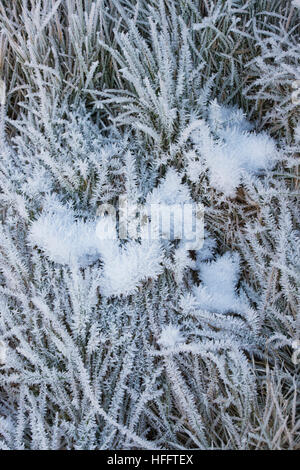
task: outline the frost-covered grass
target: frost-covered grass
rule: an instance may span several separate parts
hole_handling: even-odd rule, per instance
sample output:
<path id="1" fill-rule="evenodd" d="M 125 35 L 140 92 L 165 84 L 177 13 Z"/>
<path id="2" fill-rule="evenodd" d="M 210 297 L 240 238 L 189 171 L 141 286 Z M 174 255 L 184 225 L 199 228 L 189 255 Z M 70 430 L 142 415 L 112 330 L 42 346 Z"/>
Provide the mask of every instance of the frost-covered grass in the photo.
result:
<path id="1" fill-rule="evenodd" d="M 300 291 L 299 188 L 300 10 L 299 0 L 33 0 L 0 0 L 0 423 L 0 447 L 4 449 L 300 449 L 299 388 L 300 339 L 299 299 Z M 204 205 L 205 237 L 202 249 L 177 238 L 176 211 L 171 241 L 163 230 L 155 240 L 119 238 L 109 215 L 97 212 L 102 204 L 115 207 L 120 196 L 126 195 L 132 207 L 159 204 L 166 207 L 196 204 Z M 108 230 L 114 237 L 100 237 Z"/>

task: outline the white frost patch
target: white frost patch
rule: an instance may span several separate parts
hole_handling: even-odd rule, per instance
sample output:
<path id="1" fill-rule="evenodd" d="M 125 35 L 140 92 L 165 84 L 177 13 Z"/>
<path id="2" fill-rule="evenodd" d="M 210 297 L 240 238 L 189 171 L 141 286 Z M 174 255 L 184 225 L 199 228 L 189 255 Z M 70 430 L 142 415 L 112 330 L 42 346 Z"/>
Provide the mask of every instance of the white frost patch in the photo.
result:
<path id="1" fill-rule="evenodd" d="M 251 124 L 247 122 L 242 112 L 233 108 L 221 107 L 214 102 L 211 105 L 209 123 L 210 121 L 210 129 L 214 131 L 214 136 L 207 136 L 207 130 L 202 129 L 192 132 L 192 140 L 196 149 L 205 160 L 209 173 L 210 182 L 212 186 L 226 196 L 231 197 L 235 196 L 236 188 L 241 184 L 244 172 L 252 175 L 274 167 L 278 158 L 278 154 L 275 141 L 265 133 L 256 134 L 255 132 L 251 132 Z"/>
<path id="2" fill-rule="evenodd" d="M 163 270 L 161 263 L 163 259 L 162 251 L 158 241 L 152 241 L 144 240 L 140 243 L 136 242 L 129 242 L 121 248 L 117 248 L 114 253 L 110 252 L 107 253 L 103 252 L 104 267 L 100 290 L 103 295 L 108 297 L 112 296 L 127 295 L 133 294 L 137 289 L 140 283 L 150 278 L 154 280 Z"/>
<path id="3" fill-rule="evenodd" d="M 227 149 L 231 151 L 231 159 L 236 162 L 237 167 L 245 170 L 250 173 L 254 173 L 271 167 L 276 163 L 277 149 L 274 140 L 265 133 L 257 134 L 253 132 L 249 133 L 244 131 L 242 132 L 238 129 L 227 129 L 224 133 L 224 141 L 225 139 Z"/>
<path id="4" fill-rule="evenodd" d="M 96 235 L 96 226 L 95 222 L 86 221 L 76 219 L 72 210 L 60 207 L 59 209 L 48 210 L 44 211 L 38 219 L 32 223 L 29 236 L 29 240 L 32 246 L 37 245 L 45 254 L 51 260 L 57 263 L 64 264 L 70 264 L 74 262 L 80 266 L 85 266 L 94 262 L 100 256 L 98 239 Z"/>
<path id="5" fill-rule="evenodd" d="M 249 310 L 249 306 L 246 300 L 237 293 L 236 288 L 239 278 L 240 265 L 239 264 L 239 254 L 227 252 L 215 261 L 204 263 L 200 263 L 199 268 L 199 278 L 201 282 L 200 286 L 194 288 L 194 294 L 198 305 L 201 309 L 211 311 L 218 313 L 237 312 L 243 313 Z"/>
<path id="6" fill-rule="evenodd" d="M 2 341 L 0 341 L 0 366 L 3 365 L 5 365 L 6 361 L 6 346 L 4 342 Z"/>
<path id="7" fill-rule="evenodd" d="M 300 122 L 295 129 L 295 138 L 296 142 L 300 142 Z"/>
<path id="8" fill-rule="evenodd" d="M 166 348 L 173 348 L 180 343 L 184 342 L 184 338 L 182 334 L 181 333 L 179 328 L 170 324 L 163 329 L 159 339 L 158 342 L 160 345 Z"/>
<path id="9" fill-rule="evenodd" d="M 189 191 L 189 188 L 181 182 L 182 178 L 174 168 L 169 168 L 164 178 L 157 188 L 154 188 L 151 193 L 148 194 L 147 199 L 147 204 L 179 204 L 183 203 L 192 202 Z"/>
<path id="10" fill-rule="evenodd" d="M 102 217 L 98 222 L 92 221 L 75 220 L 72 210 L 60 207 L 59 209 L 46 211 L 32 224 L 29 237 L 30 243 L 34 246 L 38 246 L 50 260 L 60 264 L 70 264 L 74 263 L 82 267 L 89 265 L 100 258 L 103 263 L 103 269 L 101 278 L 100 291 L 103 296 L 111 296 L 128 295 L 135 292 L 140 283 L 148 279 L 157 277 L 163 270 L 162 264 L 163 256 L 159 241 L 144 240 L 140 243 L 133 241 L 127 243 L 121 248 L 117 239 L 114 221 L 109 216 Z"/>
<path id="11" fill-rule="evenodd" d="M 196 219 L 196 213 L 199 209 L 191 198 L 188 186 L 181 182 L 182 178 L 175 169 L 170 168 L 161 183 L 147 195 L 145 207 L 148 215 L 151 213 L 151 226 L 156 228 L 159 235 L 164 239 L 172 240 L 179 239 L 186 245 L 187 249 L 194 249 L 193 246 L 201 246 L 203 242 L 202 237 L 202 224 L 200 219 Z"/>

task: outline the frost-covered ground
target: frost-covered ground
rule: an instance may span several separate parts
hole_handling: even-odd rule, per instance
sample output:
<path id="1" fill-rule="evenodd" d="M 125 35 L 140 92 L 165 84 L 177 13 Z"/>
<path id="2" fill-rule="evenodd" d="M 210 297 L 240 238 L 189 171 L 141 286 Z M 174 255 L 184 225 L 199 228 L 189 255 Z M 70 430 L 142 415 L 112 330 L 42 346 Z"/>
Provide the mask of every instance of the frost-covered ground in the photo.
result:
<path id="1" fill-rule="evenodd" d="M 12 449 L 300 449 L 299 388 L 300 340 L 299 296 L 300 292 L 299 165 L 300 131 L 300 0 L 32 0 L 0 1 L 0 448 Z M 183 226 L 181 216 L 185 209 L 187 215 Z"/>

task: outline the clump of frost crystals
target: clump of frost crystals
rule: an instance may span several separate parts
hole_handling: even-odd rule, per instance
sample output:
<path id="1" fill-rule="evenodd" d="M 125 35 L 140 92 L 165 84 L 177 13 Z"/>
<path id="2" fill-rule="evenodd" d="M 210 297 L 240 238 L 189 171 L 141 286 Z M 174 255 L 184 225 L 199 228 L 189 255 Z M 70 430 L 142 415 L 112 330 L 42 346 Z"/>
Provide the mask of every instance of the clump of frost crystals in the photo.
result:
<path id="1" fill-rule="evenodd" d="M 140 239 L 142 241 L 130 240 L 120 246 L 117 235 L 115 222 L 111 216 L 105 216 L 100 218 L 97 224 L 96 232 L 98 239 L 98 246 L 101 253 L 101 259 L 103 266 L 100 288 L 100 293 L 105 297 L 127 296 L 133 294 L 143 282 L 149 279 L 154 279 L 163 272 L 163 268 L 162 264 L 163 258 L 163 254 L 159 240 Z"/>
<path id="2" fill-rule="evenodd" d="M 199 270 L 198 274 L 201 284 L 194 288 L 194 293 L 197 304 L 201 309 L 221 313 L 233 312 L 242 313 L 248 312 L 250 307 L 246 298 L 238 294 L 236 288 L 239 279 L 240 265 L 239 254 L 228 252 L 219 257 L 214 261 L 199 263 Z"/>
<path id="3" fill-rule="evenodd" d="M 110 248 L 107 252 L 103 251 L 102 256 L 104 263 L 100 289 L 101 294 L 106 297 L 110 297 L 123 295 L 127 296 L 132 294 L 136 291 L 143 281 L 150 279 L 155 279 L 163 270 L 162 264 L 163 256 L 159 241 L 142 240 L 140 244 L 138 241 L 130 241 L 120 248 L 115 244 L 114 249 Z"/>
<path id="4" fill-rule="evenodd" d="M 195 205 L 190 195 L 189 187 L 182 183 L 182 176 L 174 168 L 169 168 L 164 178 L 159 185 L 148 194 L 146 200 L 146 208 L 151 211 L 152 223 L 156 222 L 159 224 L 157 229 L 161 238 L 170 240 L 181 239 L 182 243 L 191 244 L 188 242 L 197 242 L 196 235 L 202 236 L 200 234 L 196 234 L 194 222 L 196 216 L 195 209 Z"/>
<path id="5" fill-rule="evenodd" d="M 158 342 L 162 347 L 167 348 L 173 348 L 177 345 L 184 342 L 184 338 L 179 328 L 178 327 L 171 324 L 167 325 L 162 331 L 160 336 Z"/>
<path id="6" fill-rule="evenodd" d="M 58 204 L 54 206 L 46 207 L 38 219 L 33 222 L 30 229 L 29 240 L 32 246 L 36 246 L 43 251 L 50 260 L 63 265 L 68 264 L 75 263 L 83 267 L 92 263 L 100 257 L 99 246 L 99 242 L 95 232 L 96 226 L 95 221 L 85 221 L 81 219 L 77 220 L 72 209 L 64 207 Z"/>
<path id="7" fill-rule="evenodd" d="M 241 184 L 244 174 L 254 175 L 266 170 L 274 167 L 278 158 L 278 153 L 274 140 L 264 132 L 258 134 L 251 130 L 252 126 L 245 118 L 243 114 L 239 109 L 227 107 L 221 107 L 214 101 L 210 106 L 208 124 L 203 123 L 201 127 L 193 132 L 191 136 L 196 152 L 204 159 L 209 172 L 210 184 L 217 190 L 221 192 L 228 197 L 234 197 L 237 187 Z"/>
<path id="8" fill-rule="evenodd" d="M 299 9 L 300 9 L 300 0 L 293 0 L 292 3 L 293 6 Z"/>
<path id="9" fill-rule="evenodd" d="M 102 295 L 108 297 L 133 294 L 144 280 L 156 278 L 163 270 L 162 262 L 163 256 L 159 240 L 129 241 L 121 247 L 117 238 L 115 222 L 111 216 L 104 216 L 97 221 L 86 221 L 82 219 L 76 220 L 74 213 L 71 209 L 56 205 L 55 208 L 46 209 L 37 220 L 32 223 L 29 239 L 32 246 L 38 246 L 50 260 L 60 264 L 70 265 L 74 263 L 82 268 L 100 259 L 102 263 L 102 269 L 101 282 L 99 287 Z"/>

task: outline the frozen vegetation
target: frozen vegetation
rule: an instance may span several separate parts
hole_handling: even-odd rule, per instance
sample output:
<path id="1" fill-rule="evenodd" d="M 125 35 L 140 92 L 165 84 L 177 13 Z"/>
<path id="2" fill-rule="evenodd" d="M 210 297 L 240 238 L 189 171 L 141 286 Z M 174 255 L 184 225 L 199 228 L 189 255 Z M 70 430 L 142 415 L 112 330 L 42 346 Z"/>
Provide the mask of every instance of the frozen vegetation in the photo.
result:
<path id="1" fill-rule="evenodd" d="M 300 355 L 300 229 L 299 225 L 300 63 L 300 0 L 14 0 L 0 0 L 0 449 L 273 449 L 300 449 L 300 410 L 299 389 Z M 194 217 L 200 207 L 204 218 L 195 239 Z M 181 215 L 184 208 L 186 215 L 183 237 Z M 122 223 L 128 224 L 129 230 L 121 237 Z M 117 204 L 126 197 L 126 210 Z"/>

